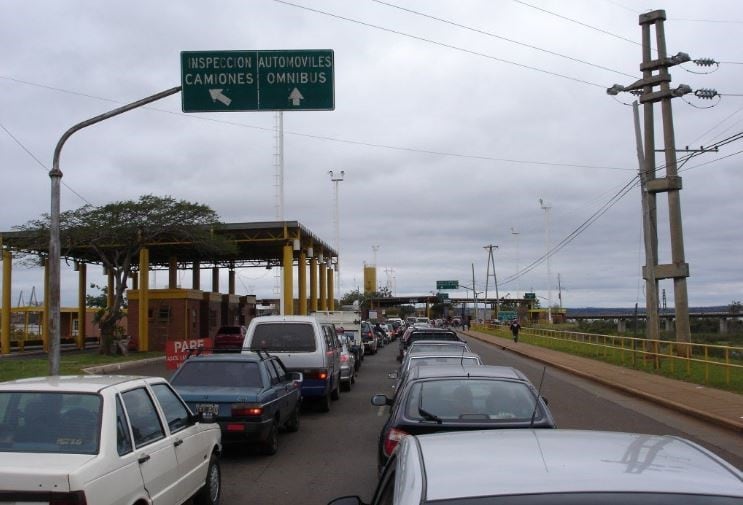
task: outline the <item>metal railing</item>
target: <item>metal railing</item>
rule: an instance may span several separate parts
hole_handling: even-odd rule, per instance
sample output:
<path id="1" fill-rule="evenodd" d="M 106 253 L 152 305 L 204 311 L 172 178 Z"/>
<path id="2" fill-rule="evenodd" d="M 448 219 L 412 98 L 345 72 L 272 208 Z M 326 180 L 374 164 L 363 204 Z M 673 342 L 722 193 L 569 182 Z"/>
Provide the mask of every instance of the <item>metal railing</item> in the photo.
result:
<path id="1" fill-rule="evenodd" d="M 522 327 L 519 339 L 527 343 L 634 368 L 646 369 L 676 378 L 707 385 L 719 385 L 734 386 L 735 390 L 743 389 L 743 347 L 650 339 L 549 329 L 540 327 Z M 493 328 L 474 324 L 472 330 L 483 331 L 507 338 L 511 336 L 507 326 Z"/>

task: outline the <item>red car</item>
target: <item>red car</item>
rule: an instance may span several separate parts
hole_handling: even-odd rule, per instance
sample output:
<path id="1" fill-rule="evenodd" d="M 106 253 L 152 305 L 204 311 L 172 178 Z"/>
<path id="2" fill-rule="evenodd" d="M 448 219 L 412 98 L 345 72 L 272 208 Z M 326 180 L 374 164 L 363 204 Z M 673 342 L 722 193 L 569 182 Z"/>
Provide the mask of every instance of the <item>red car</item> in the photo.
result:
<path id="1" fill-rule="evenodd" d="M 247 328 L 241 325 L 235 326 L 224 326 L 220 327 L 214 337 L 214 351 L 217 352 L 219 351 L 238 352 L 243 349 L 243 342 L 246 334 Z"/>

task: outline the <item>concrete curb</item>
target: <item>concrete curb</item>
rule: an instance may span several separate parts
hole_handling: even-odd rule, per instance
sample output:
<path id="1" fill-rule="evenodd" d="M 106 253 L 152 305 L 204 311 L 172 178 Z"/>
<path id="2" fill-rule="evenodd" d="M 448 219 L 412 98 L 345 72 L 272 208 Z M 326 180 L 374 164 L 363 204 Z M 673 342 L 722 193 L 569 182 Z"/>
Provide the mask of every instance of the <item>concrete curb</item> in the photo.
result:
<path id="1" fill-rule="evenodd" d="M 111 374 L 118 371 L 142 365 L 164 361 L 165 361 L 165 356 L 149 358 L 139 360 L 129 361 L 97 366 L 90 367 L 83 369 L 84 373 L 93 375 L 100 374 Z"/>
<path id="2" fill-rule="evenodd" d="M 671 401 L 659 396 L 611 381 L 584 371 L 573 368 L 559 363 L 555 363 L 543 358 L 537 357 L 523 350 L 507 345 L 500 344 L 473 334 L 468 332 L 461 332 L 469 337 L 498 346 L 505 350 L 508 350 L 517 354 L 549 365 L 575 375 L 601 384 L 606 386 L 653 402 L 702 420 L 714 423 L 722 427 L 739 433 L 743 433 L 743 424 L 739 423 L 675 402 Z"/>

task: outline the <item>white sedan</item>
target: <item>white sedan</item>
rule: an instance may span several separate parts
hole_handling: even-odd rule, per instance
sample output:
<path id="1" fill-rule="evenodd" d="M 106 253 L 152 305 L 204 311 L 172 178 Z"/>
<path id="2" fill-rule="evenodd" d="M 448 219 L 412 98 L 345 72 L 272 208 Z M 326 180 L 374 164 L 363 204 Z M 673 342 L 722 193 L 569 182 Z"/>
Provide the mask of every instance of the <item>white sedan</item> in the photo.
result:
<path id="1" fill-rule="evenodd" d="M 217 505 L 221 495 L 221 475 L 218 457 L 221 451 L 221 433 L 218 425 L 191 413 L 185 403 L 164 379 L 152 377 L 108 376 L 62 376 L 18 380 L 0 383 L 0 503 L 15 503 L 86 505 L 182 504 L 192 497 L 197 505 Z"/>

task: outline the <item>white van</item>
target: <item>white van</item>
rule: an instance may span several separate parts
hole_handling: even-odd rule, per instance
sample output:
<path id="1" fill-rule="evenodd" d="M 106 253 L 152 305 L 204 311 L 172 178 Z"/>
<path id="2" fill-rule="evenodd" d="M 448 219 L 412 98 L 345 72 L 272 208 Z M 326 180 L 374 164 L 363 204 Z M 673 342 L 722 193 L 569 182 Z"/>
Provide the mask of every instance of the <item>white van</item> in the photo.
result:
<path id="1" fill-rule="evenodd" d="M 287 316 L 268 316 L 256 317 L 250 322 L 243 345 L 243 352 L 256 351 L 265 351 L 280 358 L 287 370 L 303 373 L 302 394 L 303 399 L 319 399 L 321 410 L 327 412 L 330 408 L 330 401 L 339 399 L 340 387 L 340 346 L 333 323 L 322 323 L 312 316 Z"/>

